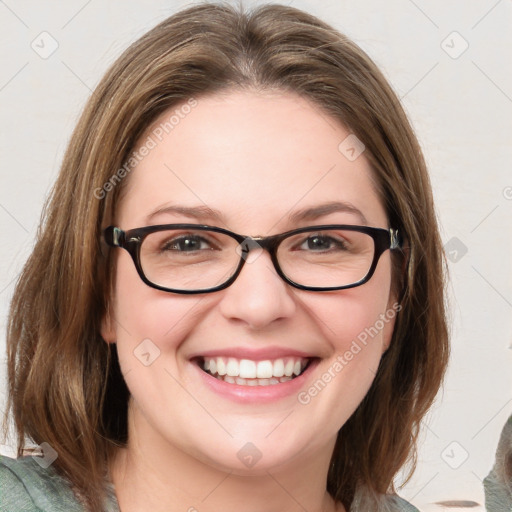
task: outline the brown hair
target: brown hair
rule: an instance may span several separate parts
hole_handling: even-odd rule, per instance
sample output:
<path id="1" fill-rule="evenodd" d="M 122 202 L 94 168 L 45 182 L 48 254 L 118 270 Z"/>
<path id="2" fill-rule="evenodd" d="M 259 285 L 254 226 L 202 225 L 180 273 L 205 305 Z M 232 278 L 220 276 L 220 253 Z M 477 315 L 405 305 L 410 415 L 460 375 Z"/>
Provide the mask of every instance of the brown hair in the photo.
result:
<path id="1" fill-rule="evenodd" d="M 421 420 L 433 402 L 443 379 L 449 354 L 444 297 L 445 266 L 426 166 L 418 142 L 395 93 L 372 61 L 358 46 L 319 19 L 296 9 L 279 5 L 265 5 L 248 12 L 222 4 L 204 4 L 179 12 L 158 25 L 127 49 L 108 71 L 90 98 L 70 141 L 59 176 L 46 207 L 34 250 L 18 281 L 11 307 L 8 326 L 9 411 L 13 413 L 18 439 L 18 454 L 23 453 L 25 435 L 37 443 L 48 442 L 59 454 L 53 466 L 72 483 L 92 511 L 101 510 L 107 464 L 112 453 L 127 440 L 127 389 L 120 372 L 115 350 L 100 337 L 100 323 L 108 304 L 112 264 L 110 253 L 102 254 L 101 230 L 110 220 L 127 177 L 99 200 L 98 193 L 128 159 L 137 142 L 156 118 L 169 108 L 203 95 L 231 89 L 275 90 L 299 94 L 348 127 L 365 144 L 390 224 L 407 234 L 409 259 L 406 273 L 403 258 L 395 261 L 394 277 L 402 308 L 397 317 L 391 344 L 384 356 L 370 391 L 340 431 L 328 475 L 327 490 L 348 509 L 359 486 L 366 486 L 371 496 L 394 491 L 392 478 L 407 461 L 415 467 L 417 438 Z"/>

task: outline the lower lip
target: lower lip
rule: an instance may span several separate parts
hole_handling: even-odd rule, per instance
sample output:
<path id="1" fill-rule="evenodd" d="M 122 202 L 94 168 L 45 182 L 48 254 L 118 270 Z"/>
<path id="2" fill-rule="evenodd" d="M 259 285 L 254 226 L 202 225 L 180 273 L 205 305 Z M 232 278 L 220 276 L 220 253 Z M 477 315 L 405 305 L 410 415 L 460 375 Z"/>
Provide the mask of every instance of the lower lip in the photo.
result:
<path id="1" fill-rule="evenodd" d="M 303 373 L 297 377 L 289 381 L 282 383 L 264 386 L 252 386 L 231 384 L 212 376 L 201 369 L 198 364 L 193 363 L 207 387 L 216 393 L 226 398 L 242 403 L 261 403 L 275 401 L 297 394 L 305 385 L 308 378 L 318 363 L 318 359 L 313 359 Z"/>

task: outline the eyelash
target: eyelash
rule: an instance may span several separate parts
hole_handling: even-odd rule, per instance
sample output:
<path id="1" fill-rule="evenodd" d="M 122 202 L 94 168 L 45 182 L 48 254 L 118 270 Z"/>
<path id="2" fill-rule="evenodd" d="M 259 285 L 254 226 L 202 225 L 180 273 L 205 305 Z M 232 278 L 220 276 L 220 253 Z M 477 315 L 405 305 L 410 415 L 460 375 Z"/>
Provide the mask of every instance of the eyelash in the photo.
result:
<path id="1" fill-rule="evenodd" d="M 181 250 L 175 249 L 181 242 L 192 239 L 192 240 L 199 241 L 200 248 L 196 250 L 218 249 L 220 247 L 209 247 L 205 249 L 202 245 L 206 244 L 210 246 L 214 245 L 204 237 L 197 234 L 182 234 L 164 242 L 165 243 L 160 244 L 160 252 L 165 252 L 169 250 L 179 250 L 179 252 L 189 252 L 185 249 Z M 305 238 L 294 245 L 294 249 L 299 248 L 303 245 L 308 243 L 311 239 L 317 238 L 323 241 L 326 241 L 335 246 L 334 249 L 348 250 L 346 241 L 338 239 L 332 236 L 321 234 L 310 234 Z M 308 249 L 314 252 L 321 252 L 314 249 Z M 328 250 L 334 250 L 331 246 Z M 194 250 L 190 250 L 190 252 L 196 252 Z"/>

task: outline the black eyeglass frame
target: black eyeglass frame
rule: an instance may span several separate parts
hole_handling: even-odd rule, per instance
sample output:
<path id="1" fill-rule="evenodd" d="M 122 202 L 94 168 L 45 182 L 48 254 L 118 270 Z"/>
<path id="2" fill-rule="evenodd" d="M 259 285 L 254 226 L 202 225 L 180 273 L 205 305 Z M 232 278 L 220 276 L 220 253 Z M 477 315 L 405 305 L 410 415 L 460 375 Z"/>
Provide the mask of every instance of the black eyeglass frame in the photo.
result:
<path id="1" fill-rule="evenodd" d="M 397 229 L 386 229 L 366 226 L 346 225 L 329 225 L 309 226 L 266 237 L 253 237 L 241 235 L 219 227 L 194 224 L 167 224 L 142 227 L 125 231 L 115 226 L 109 226 L 102 232 L 107 246 L 123 248 L 130 254 L 140 277 L 144 283 L 151 287 L 162 291 L 181 294 L 194 294 L 209 293 L 222 290 L 230 286 L 236 279 L 240 273 L 251 250 L 259 247 L 269 252 L 272 262 L 277 273 L 285 282 L 298 289 L 317 292 L 341 290 L 357 287 L 369 281 L 374 273 L 381 255 L 388 249 L 393 250 L 402 248 L 403 238 Z M 149 281 L 143 271 L 140 259 L 140 248 L 145 238 L 151 233 L 174 229 L 190 229 L 216 232 L 229 236 L 237 241 L 241 247 L 241 255 L 239 264 L 231 277 L 220 285 L 211 288 L 196 290 L 186 290 L 166 288 Z M 291 236 L 305 232 L 332 230 L 334 229 L 361 232 L 370 236 L 374 242 L 374 255 L 372 263 L 365 277 L 355 283 L 336 287 L 314 287 L 302 285 L 295 282 L 285 275 L 280 267 L 277 257 L 277 250 L 282 241 Z"/>

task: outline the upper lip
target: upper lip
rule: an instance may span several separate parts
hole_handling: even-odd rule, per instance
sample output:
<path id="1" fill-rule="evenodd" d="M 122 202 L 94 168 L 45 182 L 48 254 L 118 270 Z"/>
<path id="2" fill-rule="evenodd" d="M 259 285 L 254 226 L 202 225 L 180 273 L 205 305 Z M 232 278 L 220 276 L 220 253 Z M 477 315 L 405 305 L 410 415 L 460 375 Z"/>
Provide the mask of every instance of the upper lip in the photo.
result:
<path id="1" fill-rule="evenodd" d="M 206 350 L 192 355 L 189 359 L 211 357 L 231 357 L 237 359 L 246 359 L 256 361 L 271 360 L 289 357 L 310 358 L 316 357 L 313 354 L 294 349 L 275 346 L 271 346 L 263 348 L 254 348 L 240 347 Z"/>

